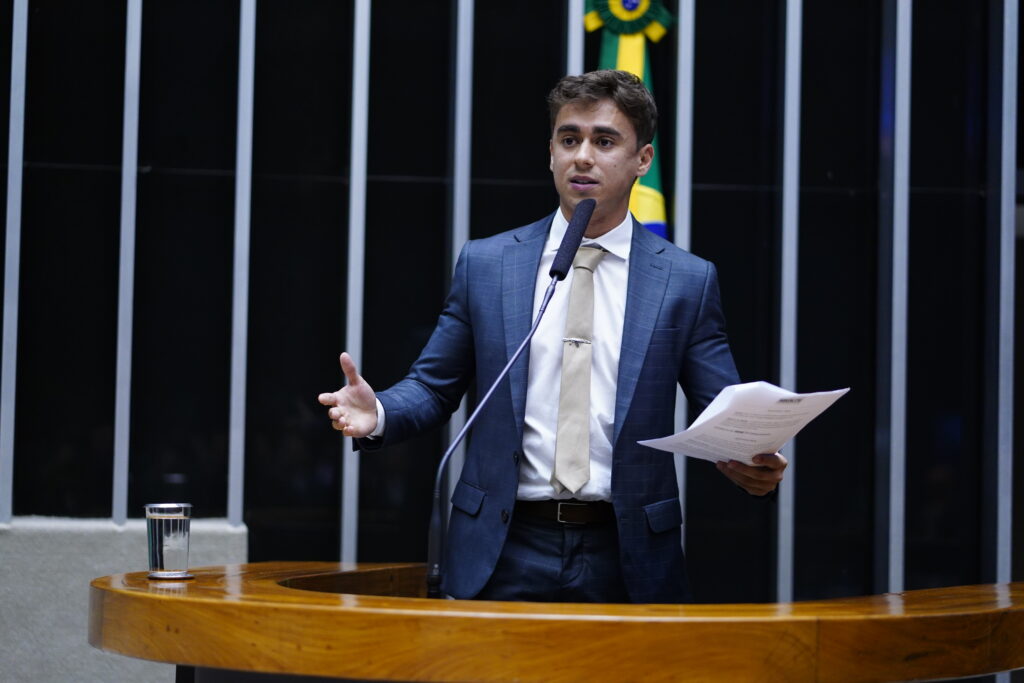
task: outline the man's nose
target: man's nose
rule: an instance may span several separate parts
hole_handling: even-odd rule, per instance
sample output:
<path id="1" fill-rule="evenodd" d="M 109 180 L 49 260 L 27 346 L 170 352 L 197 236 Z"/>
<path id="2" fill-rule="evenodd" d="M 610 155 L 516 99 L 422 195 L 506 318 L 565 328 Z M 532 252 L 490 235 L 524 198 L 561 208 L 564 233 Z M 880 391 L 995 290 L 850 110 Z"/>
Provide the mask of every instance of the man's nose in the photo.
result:
<path id="1" fill-rule="evenodd" d="M 593 147 L 589 141 L 584 141 L 577 146 L 574 161 L 577 166 L 582 167 L 588 167 L 592 166 L 594 162 L 593 153 Z"/>

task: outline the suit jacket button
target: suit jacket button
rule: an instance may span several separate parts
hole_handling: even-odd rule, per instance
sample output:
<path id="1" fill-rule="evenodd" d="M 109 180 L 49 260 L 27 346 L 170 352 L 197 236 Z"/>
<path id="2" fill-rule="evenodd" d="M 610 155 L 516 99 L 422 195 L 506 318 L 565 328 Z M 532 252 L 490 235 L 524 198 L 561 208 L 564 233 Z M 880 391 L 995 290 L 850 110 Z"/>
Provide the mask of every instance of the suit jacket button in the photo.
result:
<path id="1" fill-rule="evenodd" d="M 510 516 L 508 511 L 504 509 L 501 512 L 501 518 L 502 522 L 507 524 L 509 520 Z"/>
<path id="2" fill-rule="evenodd" d="M 513 454 L 513 461 L 515 465 L 519 465 L 520 456 L 520 452 L 516 450 Z"/>

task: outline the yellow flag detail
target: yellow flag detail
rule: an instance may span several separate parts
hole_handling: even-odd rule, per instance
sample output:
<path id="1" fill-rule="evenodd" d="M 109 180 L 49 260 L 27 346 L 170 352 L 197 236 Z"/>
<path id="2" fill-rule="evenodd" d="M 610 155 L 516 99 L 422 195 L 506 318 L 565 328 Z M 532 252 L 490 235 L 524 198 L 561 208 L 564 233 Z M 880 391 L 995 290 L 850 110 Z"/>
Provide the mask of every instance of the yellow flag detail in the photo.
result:
<path id="1" fill-rule="evenodd" d="M 584 17 L 584 23 L 586 32 L 591 32 L 603 26 L 604 22 L 601 18 L 599 12 L 594 10 L 587 13 Z"/>
<path id="2" fill-rule="evenodd" d="M 644 72 L 645 42 L 645 37 L 643 33 L 632 34 L 619 36 L 619 41 L 617 61 L 617 69 L 629 72 L 642 79 Z"/>
<path id="3" fill-rule="evenodd" d="M 662 193 L 653 188 L 640 184 L 638 179 L 634 184 L 630 198 L 629 207 L 634 216 L 642 223 L 666 223 L 666 218 L 665 202 Z"/>

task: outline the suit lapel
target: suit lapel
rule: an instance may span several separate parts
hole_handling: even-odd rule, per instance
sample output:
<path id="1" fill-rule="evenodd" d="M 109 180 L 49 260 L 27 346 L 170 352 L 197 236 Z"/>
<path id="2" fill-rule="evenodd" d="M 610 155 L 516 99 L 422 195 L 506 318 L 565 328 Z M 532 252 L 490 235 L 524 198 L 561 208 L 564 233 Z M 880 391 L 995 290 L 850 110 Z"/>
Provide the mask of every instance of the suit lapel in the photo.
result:
<path id="1" fill-rule="evenodd" d="M 514 234 L 515 242 L 504 247 L 502 257 L 502 309 L 504 324 L 506 350 L 505 363 L 511 357 L 529 332 L 532 324 L 534 295 L 537 278 L 537 271 L 552 219 L 554 214 L 526 227 Z M 517 428 L 521 438 L 524 419 L 528 376 L 529 348 L 510 371 L 509 377 L 513 410 Z"/>
<path id="2" fill-rule="evenodd" d="M 660 255 L 665 246 L 635 219 L 631 249 L 625 314 L 617 380 L 613 448 L 617 441 L 631 404 L 640 372 L 643 366 L 652 333 L 659 314 L 667 285 L 671 266 L 670 260 Z"/>

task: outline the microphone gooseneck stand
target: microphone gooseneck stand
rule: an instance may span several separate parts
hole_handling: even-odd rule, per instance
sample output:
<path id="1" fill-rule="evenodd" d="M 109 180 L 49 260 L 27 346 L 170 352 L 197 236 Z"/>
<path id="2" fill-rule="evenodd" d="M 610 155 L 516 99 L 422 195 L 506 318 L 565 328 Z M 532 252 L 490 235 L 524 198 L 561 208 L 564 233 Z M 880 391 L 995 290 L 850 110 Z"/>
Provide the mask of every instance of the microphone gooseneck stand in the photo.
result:
<path id="1" fill-rule="evenodd" d="M 428 545 L 427 598 L 443 598 L 441 587 L 443 573 L 441 568 L 445 533 L 442 521 L 444 517 L 444 502 L 441 494 L 446 466 L 452 454 L 462 441 L 497 388 L 526 348 L 537 330 L 558 282 L 566 277 L 596 204 L 594 199 L 585 199 L 577 205 L 549 272 L 552 278 L 545 293 L 530 331 L 479 402 L 471 415 L 444 454 L 437 468 L 433 493 L 433 506 L 429 529 Z"/>

